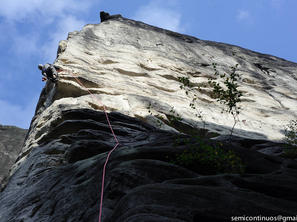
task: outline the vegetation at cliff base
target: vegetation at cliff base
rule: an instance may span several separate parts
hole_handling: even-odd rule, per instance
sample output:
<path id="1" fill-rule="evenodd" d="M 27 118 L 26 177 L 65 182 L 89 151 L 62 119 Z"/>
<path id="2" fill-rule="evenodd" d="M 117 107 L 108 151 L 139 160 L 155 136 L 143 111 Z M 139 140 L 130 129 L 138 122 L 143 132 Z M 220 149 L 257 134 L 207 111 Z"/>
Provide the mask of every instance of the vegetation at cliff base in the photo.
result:
<path id="1" fill-rule="evenodd" d="M 179 165 L 192 170 L 196 172 L 208 174 L 229 173 L 237 173 L 241 174 L 245 172 L 245 167 L 240 157 L 239 157 L 231 150 L 227 150 L 223 149 L 223 144 L 218 143 L 215 145 L 211 145 L 204 142 L 197 136 L 196 137 L 179 139 L 176 140 L 176 144 L 184 144 L 188 147 L 181 153 L 176 155 L 170 162 L 174 164 Z"/>
<path id="2" fill-rule="evenodd" d="M 297 158 L 297 120 L 291 120 L 289 124 L 285 127 L 285 139 L 284 139 L 287 144 L 286 145 L 284 148 L 284 152 L 283 155 L 284 157 L 293 158 Z"/>

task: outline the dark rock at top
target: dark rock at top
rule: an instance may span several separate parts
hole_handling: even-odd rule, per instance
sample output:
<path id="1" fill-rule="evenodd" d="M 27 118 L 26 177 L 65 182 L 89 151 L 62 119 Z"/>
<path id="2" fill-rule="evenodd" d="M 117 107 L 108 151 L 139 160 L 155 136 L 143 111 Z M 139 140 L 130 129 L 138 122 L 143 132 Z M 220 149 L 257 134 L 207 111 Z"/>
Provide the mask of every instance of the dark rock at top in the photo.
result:
<path id="1" fill-rule="evenodd" d="M 103 11 L 100 12 L 100 16 L 101 22 L 102 22 L 106 20 L 110 17 L 109 13 L 107 13 Z"/>
<path id="2" fill-rule="evenodd" d="M 112 15 L 109 14 L 109 13 L 102 11 L 100 13 L 100 18 L 101 22 L 103 22 L 110 19 L 122 17 L 120 14 Z"/>

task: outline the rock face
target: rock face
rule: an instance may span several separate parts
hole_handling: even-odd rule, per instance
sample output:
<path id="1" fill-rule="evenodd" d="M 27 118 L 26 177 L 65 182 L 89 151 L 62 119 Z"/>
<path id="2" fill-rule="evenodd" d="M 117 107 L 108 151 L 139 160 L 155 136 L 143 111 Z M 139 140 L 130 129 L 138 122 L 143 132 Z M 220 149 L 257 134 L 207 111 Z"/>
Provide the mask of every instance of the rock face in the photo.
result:
<path id="1" fill-rule="evenodd" d="M 85 26 L 81 32 L 70 32 L 66 48 L 64 41 L 61 47 L 65 48 L 56 61 L 56 65 L 60 66 L 63 70 L 60 83 L 53 94 L 55 100 L 88 95 L 87 91 L 78 85 L 73 75 L 77 75 L 84 85 L 92 92 L 98 94 L 97 98 L 111 110 L 115 110 L 129 116 L 144 119 L 156 126 L 157 114 L 166 120 L 171 113 L 171 108 L 183 118 L 183 122 L 195 127 L 202 127 L 201 120 L 194 115 L 198 113 L 189 107 L 193 98 L 193 94 L 186 95 L 185 91 L 180 89 L 179 77 L 189 78 L 198 98 L 196 103 L 206 123 L 206 129 L 219 133 L 228 133 L 233 124 L 232 116 L 228 114 L 221 114 L 222 105 L 218 104 L 212 96 L 211 90 L 207 83 L 209 77 L 214 77 L 213 63 L 217 63 L 217 68 L 220 73 L 230 72 L 230 67 L 239 64 L 237 73 L 241 75 L 240 90 L 244 92 L 240 121 L 236 126 L 235 135 L 244 136 L 248 138 L 278 140 L 283 137 L 283 127 L 292 119 L 296 119 L 297 108 L 297 64 L 283 60 L 273 56 L 261 54 L 231 45 L 202 40 L 149 26 L 145 24 L 125 19 L 119 18 L 108 20 L 100 24 Z M 88 96 L 82 100 L 95 107 L 98 103 Z M 149 115 L 147 107 L 151 104 L 152 115 Z M 164 123 L 162 129 L 169 129 Z"/>
<path id="2" fill-rule="evenodd" d="M 8 126 L 0 125 L 0 190 L 5 177 L 9 174 L 9 170 L 17 158 L 21 150 L 25 137 L 27 130 L 19 128 L 12 126 Z"/>
<path id="3" fill-rule="evenodd" d="M 297 64 L 268 55 L 264 55 L 234 46 L 202 40 L 150 26 L 143 23 L 116 16 L 100 24 L 85 26 L 82 31 L 70 33 L 67 41 L 61 41 L 55 65 L 60 67 L 60 79 L 56 84 L 48 82 L 42 92 L 22 151 L 12 169 L 8 184 L 0 194 L 0 221 L 7 222 L 47 221 L 51 222 L 78 221 L 92 222 L 98 220 L 103 168 L 108 153 L 116 144 L 104 112 L 104 106 L 119 144 L 118 148 L 111 154 L 105 177 L 102 221 L 107 222 L 159 221 L 166 222 L 215 221 L 229 221 L 231 216 L 244 215 L 296 215 L 297 177 L 297 160 L 281 158 L 282 144 L 278 140 L 282 138 L 282 127 L 291 119 L 296 119 L 296 82 Z M 241 119 L 245 121 L 237 125 L 233 142 L 229 143 L 224 138 L 232 125 L 232 118 L 220 113 L 222 106 L 211 97 L 211 90 L 205 83 L 213 75 L 212 62 L 217 63 L 217 69 L 223 73 L 238 62 L 242 78 L 240 85 L 245 94 Z M 188 149 L 189 145 L 203 147 L 199 141 L 192 140 L 191 136 L 203 132 L 208 135 L 201 140 L 210 145 L 220 144 L 221 150 L 232 151 L 240 157 L 246 169 L 242 174 L 214 172 L 210 166 L 198 161 L 188 166 L 170 161 Z M 204 113 L 205 129 L 201 130 L 203 123 L 188 106 L 194 95 L 186 93 L 180 89 L 179 77 L 187 77 L 196 87 L 199 109 Z M 172 116 L 181 116 L 182 120 L 177 118 L 171 122 Z M 188 144 L 181 139 L 190 139 Z M 215 136 L 216 141 L 209 138 Z"/>

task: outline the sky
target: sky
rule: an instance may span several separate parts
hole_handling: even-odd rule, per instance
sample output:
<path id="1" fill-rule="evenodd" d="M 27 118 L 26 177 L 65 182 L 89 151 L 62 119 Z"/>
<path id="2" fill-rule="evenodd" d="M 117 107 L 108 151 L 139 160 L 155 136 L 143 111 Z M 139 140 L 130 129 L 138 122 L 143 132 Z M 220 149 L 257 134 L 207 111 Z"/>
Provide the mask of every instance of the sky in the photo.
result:
<path id="1" fill-rule="evenodd" d="M 41 74 L 37 67 L 39 63 L 52 63 L 55 59 L 59 41 L 67 38 L 68 32 L 79 30 L 86 24 L 96 24 L 100 22 L 99 14 L 101 10 L 114 14 L 120 14 L 124 17 L 145 22 L 149 24 L 196 37 L 200 39 L 228 43 L 259 52 L 276 56 L 297 63 L 297 0 L 156 0 L 110 0 L 106 1 L 98 0 L 0 0 L 0 116 L 0 125 L 13 125 L 23 128 L 28 128 L 33 117 L 39 96 L 45 83 L 41 81 Z"/>

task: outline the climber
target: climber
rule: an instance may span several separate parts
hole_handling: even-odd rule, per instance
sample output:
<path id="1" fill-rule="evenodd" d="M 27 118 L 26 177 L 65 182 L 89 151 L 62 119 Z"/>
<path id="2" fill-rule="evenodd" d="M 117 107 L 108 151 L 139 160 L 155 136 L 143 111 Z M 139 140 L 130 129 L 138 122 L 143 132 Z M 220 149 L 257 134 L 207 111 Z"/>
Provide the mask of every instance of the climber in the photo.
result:
<path id="1" fill-rule="evenodd" d="M 38 68 L 42 71 L 42 75 L 43 75 L 42 81 L 48 80 L 48 79 L 52 81 L 52 82 L 56 82 L 58 77 L 58 73 L 55 67 L 54 66 L 54 65 L 48 63 L 44 65 L 40 64 L 39 63 Z"/>

